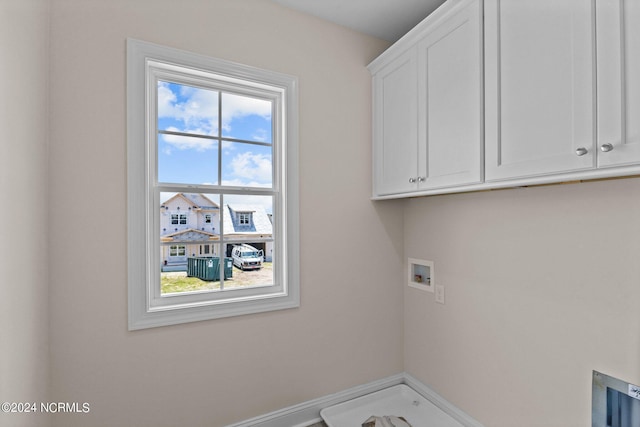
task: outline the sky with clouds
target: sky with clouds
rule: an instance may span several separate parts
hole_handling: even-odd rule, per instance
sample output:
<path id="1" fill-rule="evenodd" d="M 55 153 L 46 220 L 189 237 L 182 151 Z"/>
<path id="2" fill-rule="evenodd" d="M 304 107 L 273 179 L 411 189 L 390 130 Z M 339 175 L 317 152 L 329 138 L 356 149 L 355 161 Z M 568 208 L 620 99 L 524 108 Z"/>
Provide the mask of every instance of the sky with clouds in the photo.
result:
<path id="1" fill-rule="evenodd" d="M 272 144 L 271 112 L 272 106 L 270 101 L 227 93 L 160 81 L 158 85 L 158 94 L 157 105 L 159 131 L 182 132 L 193 136 L 158 134 L 158 178 L 160 182 L 203 184 L 218 184 L 218 173 L 220 168 L 223 185 L 270 187 L 272 183 L 272 145 L 257 145 L 250 142 Z M 218 164 L 218 151 L 220 142 L 222 146 L 221 165 Z M 242 141 L 232 141 L 223 139 L 228 138 Z M 219 96 L 221 103 L 221 113 L 219 110 Z"/>

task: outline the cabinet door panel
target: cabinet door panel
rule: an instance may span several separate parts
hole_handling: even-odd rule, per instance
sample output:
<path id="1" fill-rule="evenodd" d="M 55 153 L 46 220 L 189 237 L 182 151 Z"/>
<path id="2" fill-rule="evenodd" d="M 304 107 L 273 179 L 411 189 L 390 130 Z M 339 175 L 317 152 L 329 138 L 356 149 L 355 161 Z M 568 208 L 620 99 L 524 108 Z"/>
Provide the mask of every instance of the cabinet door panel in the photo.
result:
<path id="1" fill-rule="evenodd" d="M 591 168 L 595 167 L 594 86 L 594 14 L 592 2 L 583 0 L 555 0 L 513 1 L 485 0 L 486 56 L 486 148 L 487 152 L 485 176 L 487 180 L 495 180 L 540 175 Z M 576 150 L 581 147 L 587 148 L 588 153 L 578 157 Z"/>
<path id="2" fill-rule="evenodd" d="M 408 181 L 417 177 L 417 71 L 415 48 L 395 60 L 377 73 L 374 78 L 374 102 L 375 178 L 376 187 L 373 191 L 379 195 L 399 193 L 416 190 L 417 185 Z"/>
<path id="3" fill-rule="evenodd" d="M 482 140 L 483 134 L 482 117 L 482 34 L 480 6 L 479 1 L 469 1 L 465 8 L 437 26 L 418 46 L 419 75 L 419 175 L 426 178 L 420 185 L 420 189 L 427 189 L 477 183 L 482 181 Z"/>
<path id="4" fill-rule="evenodd" d="M 598 0 L 597 6 L 598 62 L 598 145 L 611 144 L 613 150 L 606 152 L 600 152 L 598 158 L 598 167 L 605 167 L 640 163 L 640 54 L 640 25 L 640 2 L 636 0 Z"/>

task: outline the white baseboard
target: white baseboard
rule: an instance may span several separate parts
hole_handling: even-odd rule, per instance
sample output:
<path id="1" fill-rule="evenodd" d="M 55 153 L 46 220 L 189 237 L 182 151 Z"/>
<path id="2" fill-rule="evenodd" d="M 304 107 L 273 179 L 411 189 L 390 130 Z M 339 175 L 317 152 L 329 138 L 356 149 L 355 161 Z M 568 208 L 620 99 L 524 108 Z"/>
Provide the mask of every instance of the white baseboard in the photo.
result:
<path id="1" fill-rule="evenodd" d="M 305 427 L 323 420 L 320 416 L 320 411 L 324 408 L 375 392 L 395 385 L 402 384 L 404 380 L 404 373 L 387 378 L 351 388 L 347 390 L 318 398 L 247 420 L 227 427 Z"/>
<path id="2" fill-rule="evenodd" d="M 327 407 L 353 399 L 390 387 L 401 384 L 406 384 L 460 423 L 465 427 L 484 427 L 480 423 L 447 401 L 426 385 L 407 373 L 402 373 L 363 385 L 358 386 L 336 393 L 318 398 L 231 425 L 226 427 L 305 427 L 321 421 L 320 411 Z"/>
<path id="3" fill-rule="evenodd" d="M 461 410 L 446 400 L 432 389 L 414 377 L 407 373 L 404 373 L 404 384 L 410 387 L 457 421 L 465 427 L 484 427 L 483 425 Z"/>

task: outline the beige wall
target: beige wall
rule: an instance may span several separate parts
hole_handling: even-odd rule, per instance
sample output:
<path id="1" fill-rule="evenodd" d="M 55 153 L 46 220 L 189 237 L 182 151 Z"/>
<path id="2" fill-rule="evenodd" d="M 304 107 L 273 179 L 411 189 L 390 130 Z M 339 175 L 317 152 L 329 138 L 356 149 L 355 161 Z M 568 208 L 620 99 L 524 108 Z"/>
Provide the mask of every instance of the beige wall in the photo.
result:
<path id="1" fill-rule="evenodd" d="M 6 326 L 0 358 L 0 397 L 5 400 L 89 402 L 92 410 L 88 415 L 57 415 L 50 418 L 55 426 L 221 426 L 406 370 L 489 427 L 575 427 L 589 424 L 591 369 L 640 384 L 640 327 L 636 304 L 640 299 L 640 178 L 423 198 L 406 201 L 370 202 L 370 81 L 365 66 L 386 44 L 260 0 L 114 0 L 51 0 L 50 67 L 50 103 L 47 99 L 48 44 L 47 0 L 0 1 L 0 81 L 10 82 L 0 100 L 0 123 L 6 135 L 0 170 L 3 190 L 13 206 L 27 207 L 16 217 L 11 209 L 2 209 L 2 241 L 0 261 L 7 277 L 20 277 L 20 285 L 3 279 L 0 320 Z M 127 332 L 126 311 L 125 40 L 127 36 L 295 75 L 300 79 L 302 306 L 294 310 L 132 332 Z M 446 286 L 446 305 L 436 305 L 432 295 L 407 287 L 403 256 L 434 260 L 437 282 Z M 48 425 L 45 417 L 13 417 L 15 425 Z M 21 255 L 35 251 L 51 254 L 37 262 Z"/>
<path id="2" fill-rule="evenodd" d="M 386 47 L 385 43 L 277 6 L 265 0 L 53 0 L 51 24 L 51 245 L 51 332 L 52 394 L 56 400 L 91 403 L 89 415 L 60 415 L 53 418 L 56 426 L 222 426 L 403 371 L 402 320 L 403 297 L 401 284 L 402 215 L 390 206 L 378 206 L 370 202 L 370 76 L 364 66 Z M 298 76 L 300 86 L 301 290 L 302 306 L 298 309 L 132 332 L 127 332 L 125 124 L 125 40 L 127 36 Z"/>
<path id="3" fill-rule="evenodd" d="M 0 129 L 2 129 L 0 163 L 0 186 L 2 190 L 2 208 L 0 212 L 0 294 L 0 323 L 2 327 L 0 347 L 0 402 L 39 402 L 48 400 L 49 382 L 47 250 L 47 168 L 48 112 L 47 108 L 48 72 L 47 36 L 48 32 L 48 2 L 44 0 L 1 0 L 0 5 L 0 80 L 3 89 L 0 98 Z M 30 414 L 0 414 L 0 426 L 49 426 L 47 417 Z"/>
<path id="4" fill-rule="evenodd" d="M 640 383 L 640 319 L 638 315 L 640 288 L 640 178 L 424 198 L 410 201 L 405 208 L 405 256 L 435 261 L 436 282 L 446 287 L 446 305 L 435 304 L 433 295 L 405 287 L 405 369 L 426 383 L 488 427 L 574 427 L 590 425 L 591 407 L 591 373 L 594 369 L 630 382 Z"/>

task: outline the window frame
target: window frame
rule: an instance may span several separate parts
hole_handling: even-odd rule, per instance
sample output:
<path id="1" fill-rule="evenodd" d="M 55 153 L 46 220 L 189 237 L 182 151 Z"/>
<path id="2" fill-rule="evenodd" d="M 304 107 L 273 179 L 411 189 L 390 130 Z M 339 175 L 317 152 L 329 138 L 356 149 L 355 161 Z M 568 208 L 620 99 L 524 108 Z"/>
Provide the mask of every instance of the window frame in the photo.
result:
<path id="1" fill-rule="evenodd" d="M 298 83 L 295 77 L 137 40 L 127 38 L 127 98 L 128 274 L 129 330 L 133 330 L 299 307 L 300 303 L 299 262 L 298 165 Z M 274 168 L 273 192 L 274 207 L 273 235 L 277 240 L 279 266 L 274 265 L 274 286 L 257 287 L 166 297 L 159 295 L 159 278 L 160 270 L 158 213 L 160 209 L 157 190 L 156 129 L 153 125 L 157 119 L 147 112 L 154 107 L 152 91 L 158 70 L 185 74 L 185 78 L 207 79 L 212 75 L 234 87 L 239 83 L 245 87 L 277 94 L 278 103 L 274 109 L 273 123 L 275 127 L 272 153 Z M 176 192 L 200 192 L 202 186 L 174 184 Z M 218 184 L 225 194 L 234 194 L 234 189 Z M 256 188 L 253 194 L 262 195 L 264 189 Z M 248 194 L 246 188 L 235 188 L 237 192 Z"/>

